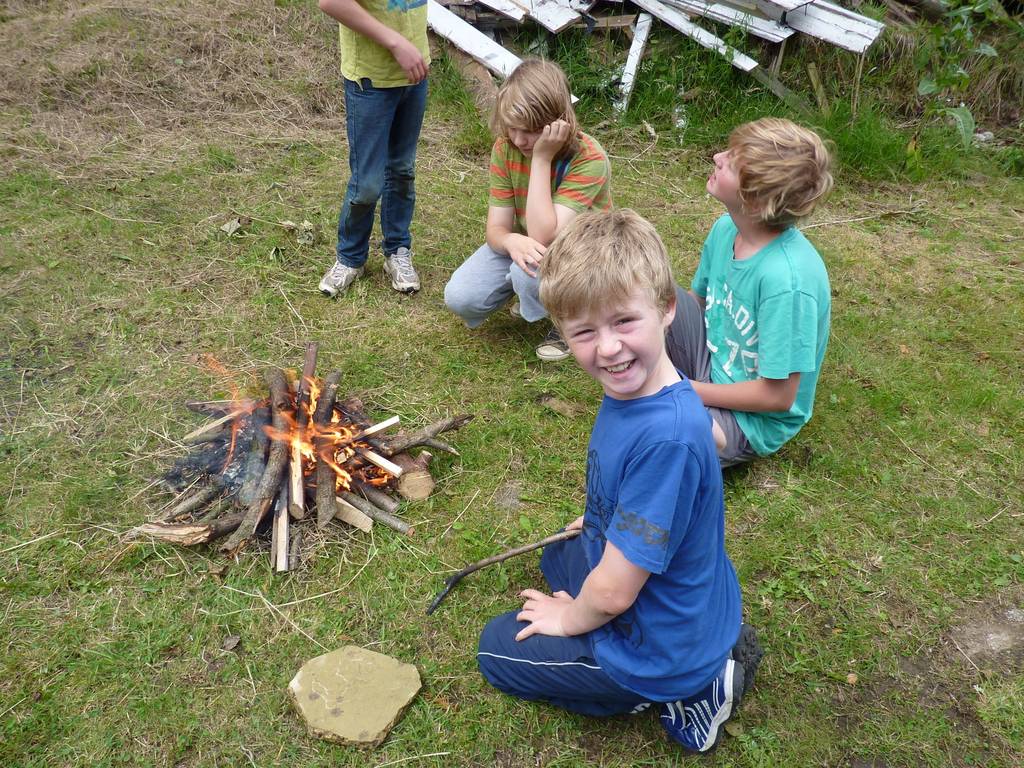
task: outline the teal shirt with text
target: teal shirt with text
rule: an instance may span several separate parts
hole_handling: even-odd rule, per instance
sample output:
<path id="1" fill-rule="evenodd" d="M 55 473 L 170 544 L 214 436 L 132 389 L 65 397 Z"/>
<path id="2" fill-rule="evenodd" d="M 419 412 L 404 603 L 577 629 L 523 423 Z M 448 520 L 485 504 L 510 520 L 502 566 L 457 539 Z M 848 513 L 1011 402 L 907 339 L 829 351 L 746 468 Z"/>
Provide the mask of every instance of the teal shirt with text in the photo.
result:
<path id="1" fill-rule="evenodd" d="M 717 220 L 703 245 L 702 256 L 691 286 L 695 295 L 705 297 L 705 321 L 712 366 L 712 383 L 734 383 L 763 378 L 786 379 L 793 373 L 802 374 L 794 405 L 786 412 L 756 412 L 734 411 L 738 424 L 758 455 L 772 454 L 796 433 L 811 417 L 817 381 L 828 341 L 831 305 L 829 280 L 824 263 L 814 246 L 794 227 L 786 228 L 777 238 L 750 257 L 739 261 L 732 256 L 737 229 L 728 213 Z"/>

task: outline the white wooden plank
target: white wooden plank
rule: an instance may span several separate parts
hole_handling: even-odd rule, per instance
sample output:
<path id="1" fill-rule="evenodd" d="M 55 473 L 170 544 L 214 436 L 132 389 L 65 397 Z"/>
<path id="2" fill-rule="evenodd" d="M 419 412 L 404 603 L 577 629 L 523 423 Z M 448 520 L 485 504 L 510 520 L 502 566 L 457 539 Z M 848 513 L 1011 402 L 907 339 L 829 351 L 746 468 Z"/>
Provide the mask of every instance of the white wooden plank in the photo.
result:
<path id="1" fill-rule="evenodd" d="M 762 18 L 744 10 L 720 3 L 711 3 L 700 0 L 661 0 L 667 5 L 678 8 L 694 15 L 739 27 L 762 39 L 776 43 L 786 39 L 796 32 L 792 28 L 785 26 L 774 20 Z"/>
<path id="2" fill-rule="evenodd" d="M 756 4 L 760 7 L 769 6 L 764 9 L 769 12 L 769 15 L 774 15 L 772 11 L 778 12 L 779 14 L 791 11 L 808 4 L 812 0 L 756 0 Z"/>
<path id="3" fill-rule="evenodd" d="M 799 31 L 831 43 L 854 53 L 862 53 L 873 44 L 884 28 L 884 24 L 823 0 L 816 0 L 812 3 L 787 13 L 785 19 L 787 25 Z"/>
<path id="4" fill-rule="evenodd" d="M 568 6 L 568 0 L 522 0 L 528 9 L 529 16 L 553 33 L 557 33 L 567 28 L 580 19 L 580 14 Z"/>
<path id="5" fill-rule="evenodd" d="M 501 77 L 506 77 L 521 63 L 521 59 L 451 12 L 434 0 L 428 0 L 428 24 L 437 34 L 444 38 Z"/>
<path id="6" fill-rule="evenodd" d="M 635 84 L 635 76 L 649 37 L 653 22 L 653 18 L 649 13 L 643 12 L 637 18 L 634 28 L 634 35 L 621 78 L 620 91 L 620 96 L 615 103 L 615 109 L 620 112 L 624 112 L 628 106 L 629 100 Z"/>
<path id="7" fill-rule="evenodd" d="M 723 56 L 735 67 L 745 72 L 750 72 L 759 66 L 755 60 L 731 47 L 719 38 L 706 30 L 688 21 L 683 13 L 656 0 L 632 0 L 633 4 L 653 15 L 683 34 L 693 39 L 701 45 L 717 52 Z"/>
<path id="8" fill-rule="evenodd" d="M 521 23 L 527 15 L 527 9 L 524 5 L 513 0 L 478 0 L 479 3 L 501 14 Z"/>

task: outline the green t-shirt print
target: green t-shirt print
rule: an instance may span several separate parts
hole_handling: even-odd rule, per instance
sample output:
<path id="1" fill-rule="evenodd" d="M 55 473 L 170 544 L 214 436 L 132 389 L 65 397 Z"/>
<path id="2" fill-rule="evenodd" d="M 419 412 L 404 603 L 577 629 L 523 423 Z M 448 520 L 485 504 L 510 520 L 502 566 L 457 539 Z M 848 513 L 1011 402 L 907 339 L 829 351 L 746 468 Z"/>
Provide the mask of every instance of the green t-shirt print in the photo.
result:
<path id="1" fill-rule="evenodd" d="M 802 375 L 794 405 L 786 412 L 734 412 L 738 423 L 754 450 L 761 456 L 775 452 L 811 418 L 815 390 L 829 335 L 831 302 L 828 275 L 823 261 L 813 245 L 794 226 L 784 230 L 776 239 L 747 259 L 735 260 L 732 249 L 738 229 L 727 214 L 717 221 L 706 239 L 692 285 L 694 293 L 705 298 L 705 321 L 714 383 L 733 383 L 763 378 L 783 379 L 796 372 Z"/>

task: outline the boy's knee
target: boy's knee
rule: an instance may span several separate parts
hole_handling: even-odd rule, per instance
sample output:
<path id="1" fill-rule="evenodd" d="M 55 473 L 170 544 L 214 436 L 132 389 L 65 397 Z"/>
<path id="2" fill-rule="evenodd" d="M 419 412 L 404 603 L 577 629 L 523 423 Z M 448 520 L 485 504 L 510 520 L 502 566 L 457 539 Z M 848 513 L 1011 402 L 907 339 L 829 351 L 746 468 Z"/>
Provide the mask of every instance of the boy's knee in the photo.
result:
<path id="1" fill-rule="evenodd" d="M 364 180 L 359 182 L 352 190 L 350 197 L 350 204 L 357 206 L 365 206 L 374 205 L 381 198 L 383 186 L 381 182 L 375 181 Z"/>
<path id="2" fill-rule="evenodd" d="M 477 662 L 482 676 L 494 687 L 504 692 L 511 692 L 514 688 L 506 672 L 511 649 L 508 648 L 509 643 L 515 643 L 514 637 L 519 625 L 515 620 L 515 611 L 492 618 L 485 626 L 481 633 L 478 645 Z"/>

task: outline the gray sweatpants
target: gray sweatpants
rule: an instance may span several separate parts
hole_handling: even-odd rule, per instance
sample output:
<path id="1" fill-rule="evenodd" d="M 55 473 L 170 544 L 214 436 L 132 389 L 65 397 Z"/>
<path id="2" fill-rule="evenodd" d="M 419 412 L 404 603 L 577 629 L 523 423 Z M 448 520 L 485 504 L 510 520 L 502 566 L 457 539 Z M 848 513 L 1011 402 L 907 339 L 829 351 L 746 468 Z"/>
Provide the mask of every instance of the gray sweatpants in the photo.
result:
<path id="1" fill-rule="evenodd" d="M 667 352 L 674 365 L 692 380 L 709 383 L 711 379 L 711 358 L 706 342 L 706 329 L 703 311 L 693 295 L 677 286 L 676 291 L 677 301 L 675 317 L 667 332 L 666 341 Z M 708 412 L 726 435 L 726 446 L 719 454 L 721 465 L 727 467 L 749 461 L 757 456 L 740 428 L 732 411 L 716 407 L 707 407 Z"/>
<path id="2" fill-rule="evenodd" d="M 509 256 L 498 253 L 485 243 L 455 270 L 445 287 L 444 297 L 447 307 L 464 320 L 468 328 L 475 328 L 482 324 L 487 317 L 511 298 L 514 294 L 518 296 L 522 318 L 531 323 L 547 317 L 547 313 L 539 299 L 539 279 L 530 276 L 514 263 Z"/>

